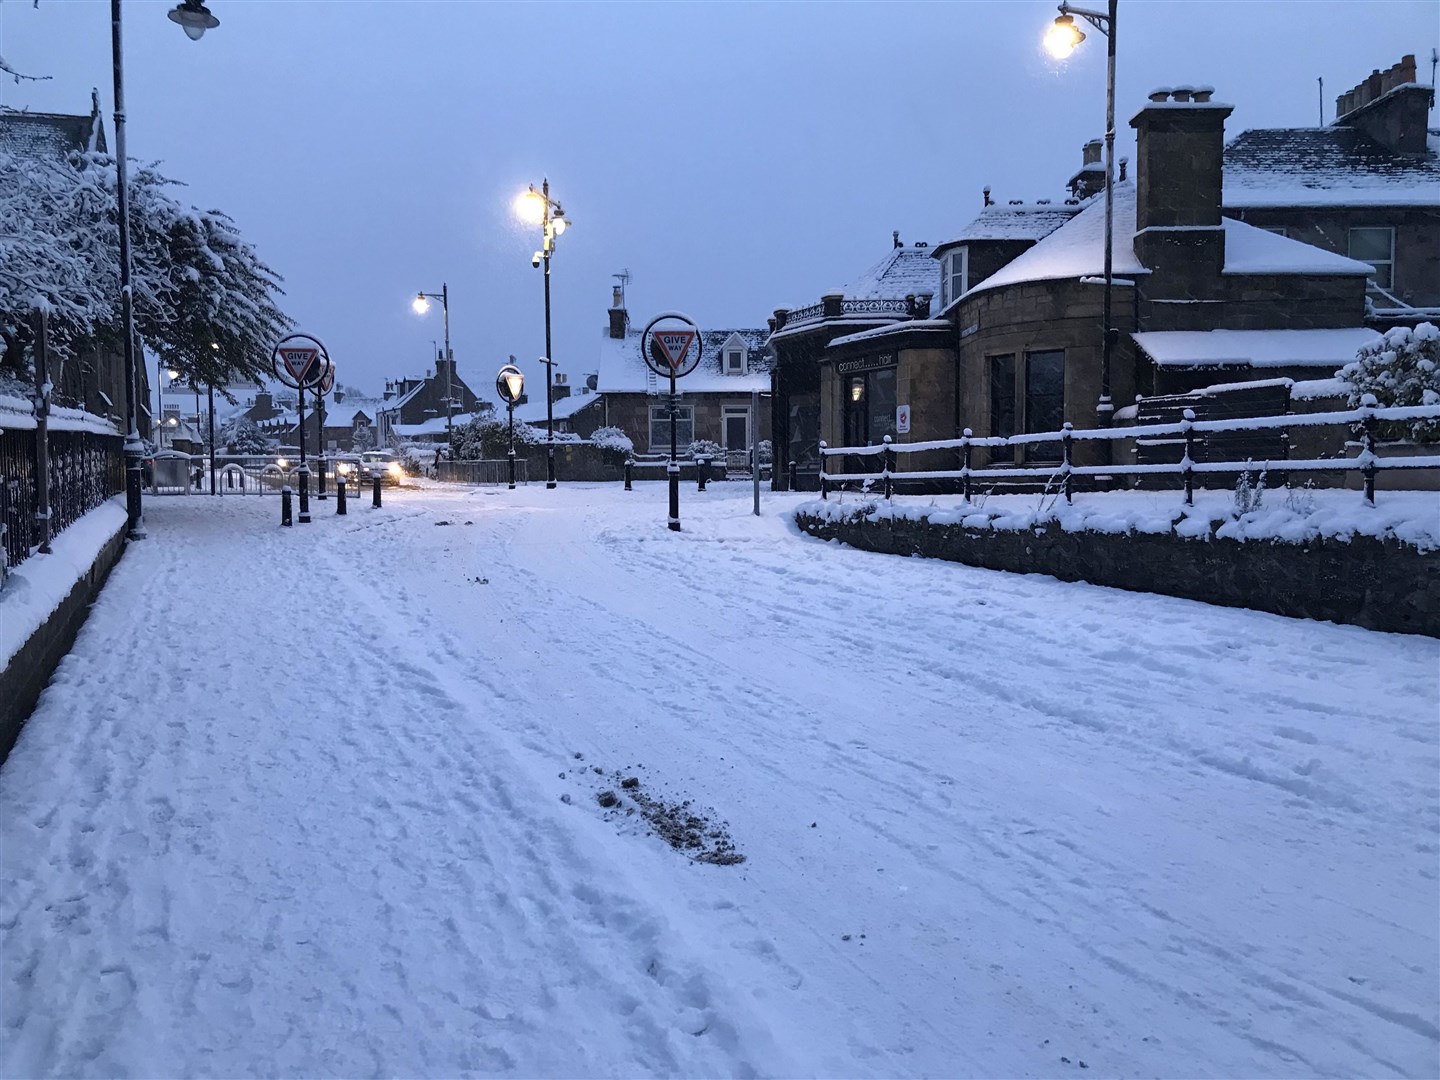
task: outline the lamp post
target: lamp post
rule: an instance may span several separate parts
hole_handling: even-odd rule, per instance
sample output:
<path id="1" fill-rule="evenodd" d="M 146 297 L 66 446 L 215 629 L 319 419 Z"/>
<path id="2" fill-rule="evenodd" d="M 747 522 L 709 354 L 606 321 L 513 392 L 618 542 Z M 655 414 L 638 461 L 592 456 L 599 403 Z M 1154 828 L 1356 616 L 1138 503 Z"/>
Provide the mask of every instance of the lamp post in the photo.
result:
<path id="1" fill-rule="evenodd" d="M 142 477 L 144 448 L 138 433 L 138 371 L 139 352 L 136 348 L 134 321 L 128 185 L 128 166 L 126 152 L 121 0 L 111 0 L 112 61 L 119 245 L 123 351 L 128 417 L 128 430 L 124 447 L 126 470 L 127 539 L 138 540 L 145 537 L 142 519 Z M 206 30 L 218 26 L 219 22 L 199 0 L 183 0 L 167 17 L 180 25 L 192 40 L 198 40 Z"/>
<path id="2" fill-rule="evenodd" d="M 546 366 L 547 444 L 547 489 L 556 488 L 553 430 L 553 364 L 551 328 L 550 269 L 556 239 L 571 223 L 558 201 L 551 199 L 548 178 L 542 180 L 542 188 L 538 192 L 532 185 L 515 200 L 516 214 L 523 220 L 542 227 L 542 249 L 533 255 L 532 267 L 540 267 L 543 261 L 545 338 L 545 355 L 541 360 Z"/>
<path id="3" fill-rule="evenodd" d="M 429 311 L 429 299 L 438 299 L 442 302 L 444 349 L 444 358 L 446 366 L 446 424 L 447 442 L 452 458 L 454 453 L 453 426 L 453 358 L 450 347 L 449 336 L 448 301 L 448 283 L 442 283 L 442 290 L 440 294 L 419 292 L 412 304 L 413 310 L 418 314 L 423 315 Z"/>
<path id="4" fill-rule="evenodd" d="M 1106 123 L 1104 139 L 1106 179 L 1105 188 L 1103 334 L 1100 396 L 1096 407 L 1098 423 L 1102 426 L 1110 426 L 1113 415 L 1111 396 L 1111 372 L 1114 347 L 1118 334 L 1112 318 L 1113 272 L 1113 198 L 1114 176 L 1116 33 L 1117 0 L 1108 0 L 1108 9 L 1103 13 L 1074 6 L 1063 0 L 1058 7 L 1059 13 L 1045 39 L 1046 48 L 1058 59 L 1065 59 L 1086 36 L 1075 24 L 1075 16 L 1082 18 L 1105 36 L 1107 43 Z M 1108 462 L 1111 448 L 1108 440 L 1103 445 Z"/>
<path id="5" fill-rule="evenodd" d="M 513 411 L 516 403 L 522 394 L 524 386 L 524 375 L 514 364 L 506 364 L 498 371 L 496 379 L 497 394 L 506 402 L 509 416 L 509 446 L 508 451 L 509 475 L 509 489 L 514 490 L 516 486 L 516 461 L 514 443 Z"/>

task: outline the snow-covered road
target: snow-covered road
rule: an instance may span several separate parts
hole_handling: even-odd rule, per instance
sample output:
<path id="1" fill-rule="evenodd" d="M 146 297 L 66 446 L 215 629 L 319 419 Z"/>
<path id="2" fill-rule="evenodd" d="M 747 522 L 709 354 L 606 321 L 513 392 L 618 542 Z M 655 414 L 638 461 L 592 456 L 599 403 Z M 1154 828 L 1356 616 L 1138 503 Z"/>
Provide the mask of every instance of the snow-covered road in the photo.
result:
<path id="1" fill-rule="evenodd" d="M 273 499 L 151 499 L 148 540 L 127 553 L 0 776 L 0 1072 L 14 1076 L 901 1075 L 1435 1076 L 1440 1065 L 1440 642 L 869 553 L 800 537 L 776 495 L 757 519 L 740 484 L 684 493 L 685 533 L 664 530 L 664 489 L 535 485 L 522 491 L 403 490 L 284 531 Z M 694 864 L 646 831 L 614 770 L 652 796 L 689 800 L 726 823 L 745 863 Z M 606 787 L 627 798 L 610 812 L 594 799 Z"/>

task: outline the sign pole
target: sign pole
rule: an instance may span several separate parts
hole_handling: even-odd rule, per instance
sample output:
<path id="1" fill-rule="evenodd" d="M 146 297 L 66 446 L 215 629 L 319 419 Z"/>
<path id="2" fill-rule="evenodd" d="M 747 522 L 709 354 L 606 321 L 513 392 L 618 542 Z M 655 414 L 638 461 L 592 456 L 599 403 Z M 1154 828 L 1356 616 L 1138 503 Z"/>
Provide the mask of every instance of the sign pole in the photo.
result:
<path id="1" fill-rule="evenodd" d="M 679 512 L 679 478 L 680 470 L 678 462 L 677 431 L 679 409 L 675 375 L 672 368 L 670 376 L 670 399 L 669 403 L 670 423 L 670 457 L 667 466 L 667 473 L 669 492 L 669 513 L 668 528 L 672 531 L 681 531 Z"/>
<path id="2" fill-rule="evenodd" d="M 299 481 L 299 515 L 298 519 L 300 523 L 310 523 L 311 519 L 309 507 L 308 466 L 306 462 L 305 423 L 305 407 L 304 398 L 305 390 L 302 386 L 297 393 L 299 425 L 299 453 L 300 463 L 298 471 Z"/>

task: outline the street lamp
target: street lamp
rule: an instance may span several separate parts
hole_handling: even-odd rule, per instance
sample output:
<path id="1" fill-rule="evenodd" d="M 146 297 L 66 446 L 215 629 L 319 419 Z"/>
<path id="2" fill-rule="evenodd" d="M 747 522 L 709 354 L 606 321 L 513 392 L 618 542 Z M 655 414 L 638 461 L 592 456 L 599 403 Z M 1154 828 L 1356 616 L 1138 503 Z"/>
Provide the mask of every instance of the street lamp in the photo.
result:
<path id="1" fill-rule="evenodd" d="M 182 0 L 166 17 L 181 26 L 187 36 L 192 40 L 199 40 L 207 29 L 213 29 L 219 25 L 219 20 L 214 17 L 206 6 L 198 0 Z"/>
<path id="2" fill-rule="evenodd" d="M 442 283 L 442 290 L 439 294 L 419 292 L 412 302 L 412 308 L 417 315 L 425 315 L 430 307 L 429 299 L 439 299 L 442 304 L 444 331 L 444 356 L 446 367 L 446 422 L 447 441 L 452 458 L 454 453 L 453 424 L 453 357 L 451 353 L 449 339 L 448 298 L 448 283 Z"/>
<path id="3" fill-rule="evenodd" d="M 542 180 L 542 187 L 538 192 L 532 185 L 515 199 L 515 212 L 522 221 L 542 227 L 542 249 L 534 254 L 531 266 L 540 267 L 543 261 L 544 277 L 545 356 L 541 360 L 546 365 L 547 445 L 547 489 L 556 488 L 553 430 L 553 363 L 551 329 L 550 266 L 556 238 L 571 224 L 557 200 L 551 200 L 547 178 Z"/>
<path id="4" fill-rule="evenodd" d="M 126 463 L 127 539 L 138 540 L 145 537 L 142 521 L 143 447 L 138 430 L 138 386 L 136 333 L 134 321 L 127 157 L 126 152 L 121 0 L 111 0 L 115 146 L 123 351 L 129 428 L 124 446 Z M 198 40 L 205 30 L 218 26 L 218 20 L 197 0 L 184 0 L 167 16 L 181 26 L 192 40 Z"/>
<path id="5" fill-rule="evenodd" d="M 496 379 L 496 390 L 501 399 L 506 402 L 509 415 L 509 447 L 508 451 L 509 473 L 509 489 L 514 490 L 516 483 L 516 463 L 514 441 L 513 411 L 516 403 L 522 395 L 524 386 L 524 375 L 514 364 L 506 364 L 498 371 Z"/>
<path id="6" fill-rule="evenodd" d="M 1087 36 L 1075 25 L 1075 16 L 1079 16 L 1102 33 L 1107 39 L 1106 123 L 1104 138 L 1106 179 L 1105 188 L 1103 333 L 1100 397 L 1096 409 L 1100 426 L 1109 426 L 1112 421 L 1111 374 L 1114 347 L 1118 334 L 1112 318 L 1113 268 L 1113 198 L 1114 176 L 1116 32 L 1117 0 L 1108 0 L 1108 10 L 1104 13 L 1073 6 L 1063 0 L 1058 7 L 1059 13 L 1045 39 L 1046 48 L 1058 59 L 1065 59 Z M 1102 443 L 1108 461 L 1111 450 L 1109 441 Z"/>

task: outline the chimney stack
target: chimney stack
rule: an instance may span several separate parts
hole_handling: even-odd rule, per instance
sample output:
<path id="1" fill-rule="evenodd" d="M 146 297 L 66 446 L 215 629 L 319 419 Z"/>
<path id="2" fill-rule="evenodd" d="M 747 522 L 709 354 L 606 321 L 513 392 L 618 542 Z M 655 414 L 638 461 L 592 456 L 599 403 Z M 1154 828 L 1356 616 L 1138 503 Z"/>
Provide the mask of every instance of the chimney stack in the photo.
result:
<path id="1" fill-rule="evenodd" d="M 1346 93 L 1337 96 L 1335 126 L 1356 128 L 1394 154 L 1424 154 L 1427 148 L 1427 128 L 1432 88 L 1417 84 L 1416 60 L 1413 54 L 1407 54 L 1385 71 L 1373 70 L 1370 76 Z"/>
<path id="2" fill-rule="evenodd" d="M 625 337 L 628 325 L 628 314 L 624 306 L 623 290 L 621 285 L 616 284 L 613 288 L 612 297 L 612 305 L 608 312 L 609 318 L 608 336 L 612 339 L 621 339 Z"/>

